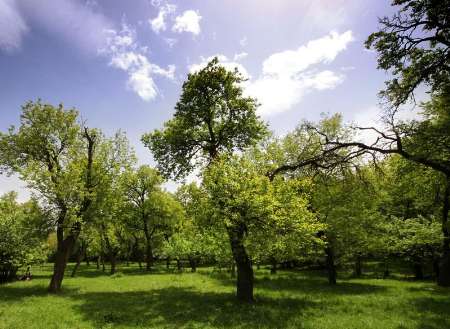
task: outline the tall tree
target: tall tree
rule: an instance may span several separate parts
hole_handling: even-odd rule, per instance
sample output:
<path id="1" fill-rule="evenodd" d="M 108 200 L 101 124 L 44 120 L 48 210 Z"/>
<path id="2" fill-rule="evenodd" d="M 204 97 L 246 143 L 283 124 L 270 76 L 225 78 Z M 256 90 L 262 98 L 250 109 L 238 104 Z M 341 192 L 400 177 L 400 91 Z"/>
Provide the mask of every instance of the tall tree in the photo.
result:
<path id="1" fill-rule="evenodd" d="M 221 66 L 216 57 L 204 68 L 197 72 L 190 74 L 183 85 L 180 98 L 176 105 L 174 117 L 165 123 L 163 129 L 144 135 L 142 139 L 145 145 L 149 147 L 158 163 L 158 167 L 164 175 L 168 177 L 181 178 L 194 170 L 214 161 L 221 154 L 244 149 L 249 146 L 253 145 L 265 135 L 267 131 L 266 125 L 256 116 L 257 101 L 252 98 L 243 96 L 242 83 L 245 78 L 236 70 L 230 71 Z M 250 261 L 242 261 L 247 256 L 237 252 L 234 256 L 240 273 L 237 278 L 238 296 L 241 300 L 249 301 L 253 299 L 252 292 L 248 287 L 241 291 L 240 288 L 253 281 L 253 274 Z M 229 241 L 233 244 L 241 235 L 230 232 Z"/>

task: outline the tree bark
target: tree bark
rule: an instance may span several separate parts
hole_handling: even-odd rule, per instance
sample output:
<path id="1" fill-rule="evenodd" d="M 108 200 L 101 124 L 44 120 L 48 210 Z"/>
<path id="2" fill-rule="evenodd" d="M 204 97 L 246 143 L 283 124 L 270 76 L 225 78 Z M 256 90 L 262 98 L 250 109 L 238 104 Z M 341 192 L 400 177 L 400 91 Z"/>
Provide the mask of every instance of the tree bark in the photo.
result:
<path id="1" fill-rule="evenodd" d="M 197 266 L 197 262 L 196 258 L 191 256 L 190 258 L 189 256 L 189 261 L 191 269 L 191 272 L 196 272 Z"/>
<path id="2" fill-rule="evenodd" d="M 151 244 L 151 240 L 150 242 L 147 238 L 146 243 L 146 270 L 149 271 L 150 271 L 153 266 L 154 259 L 153 258 L 153 252 Z"/>
<path id="3" fill-rule="evenodd" d="M 415 279 L 419 280 L 423 280 L 424 278 L 422 262 L 421 264 L 420 260 L 416 260 L 413 265 L 415 277 Z"/>
<path id="4" fill-rule="evenodd" d="M 112 275 L 116 273 L 116 254 L 114 252 L 110 252 L 109 258 L 111 267 L 110 268 L 110 274 Z"/>
<path id="5" fill-rule="evenodd" d="M 54 269 L 53 273 L 48 289 L 49 293 L 57 293 L 61 291 L 62 282 L 64 277 L 64 275 L 68 260 L 75 244 L 77 237 L 74 232 L 67 237 L 67 238 L 60 242 L 58 244 L 55 260 Z"/>
<path id="6" fill-rule="evenodd" d="M 228 232 L 233 256 L 237 267 L 237 299 L 242 302 L 249 303 L 254 302 L 253 291 L 254 279 L 252 265 L 244 245 L 244 237 L 245 227 L 242 223 L 235 226 L 228 228 Z"/>
<path id="7" fill-rule="evenodd" d="M 271 268 L 270 273 L 271 274 L 273 275 L 277 273 L 277 263 L 275 259 L 273 257 L 271 260 L 271 266 L 272 264 Z"/>
<path id="8" fill-rule="evenodd" d="M 362 275 L 362 260 L 361 253 L 357 253 L 355 261 L 355 276 L 357 277 L 361 277 Z"/>
<path id="9" fill-rule="evenodd" d="M 76 256 L 76 263 L 72 271 L 71 276 L 71 277 L 75 277 L 76 274 L 78 270 L 82 260 L 83 253 L 84 253 L 83 247 L 81 244 L 80 246 Z"/>
<path id="10" fill-rule="evenodd" d="M 325 247 L 326 258 L 326 262 L 328 277 L 329 284 L 334 285 L 337 283 L 337 275 L 334 258 L 334 251 L 329 241 L 326 248 Z"/>
<path id="11" fill-rule="evenodd" d="M 442 222 L 443 242 L 442 253 L 441 258 L 439 264 L 439 268 L 438 285 L 446 287 L 450 287 L 450 236 L 449 229 L 448 216 L 450 208 L 450 176 L 446 176 L 446 186 L 444 196 L 443 208 L 442 213 Z"/>
<path id="12" fill-rule="evenodd" d="M 100 261 L 101 257 L 100 254 L 97 258 L 96 263 L 96 267 L 98 271 L 100 268 Z"/>

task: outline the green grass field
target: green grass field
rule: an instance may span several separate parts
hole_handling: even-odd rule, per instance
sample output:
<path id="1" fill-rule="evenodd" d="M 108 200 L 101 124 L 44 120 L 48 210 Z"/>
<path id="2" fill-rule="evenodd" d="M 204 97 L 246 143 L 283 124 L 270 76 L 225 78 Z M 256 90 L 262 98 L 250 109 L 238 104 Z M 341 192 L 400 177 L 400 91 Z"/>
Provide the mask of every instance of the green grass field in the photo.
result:
<path id="1" fill-rule="evenodd" d="M 0 287 L 0 328 L 206 328 L 384 328 L 430 328 L 450 329 L 450 289 L 439 288 L 431 282 L 417 282 L 398 279 L 385 280 L 368 278 L 339 280 L 338 286 L 329 286 L 326 280 L 320 273 L 304 272 L 283 272 L 270 276 L 267 270 L 259 270 L 256 274 L 255 296 L 258 301 L 253 305 L 243 305 L 234 301 L 234 282 L 227 273 L 214 272 L 210 269 L 199 269 L 199 273 L 166 273 L 162 268 L 150 274 L 141 271 L 135 267 L 121 267 L 119 274 L 111 276 L 84 265 L 76 278 L 65 277 L 64 292 L 56 296 L 45 293 L 50 273 L 49 269 L 34 270 L 33 281 L 11 283 Z"/>

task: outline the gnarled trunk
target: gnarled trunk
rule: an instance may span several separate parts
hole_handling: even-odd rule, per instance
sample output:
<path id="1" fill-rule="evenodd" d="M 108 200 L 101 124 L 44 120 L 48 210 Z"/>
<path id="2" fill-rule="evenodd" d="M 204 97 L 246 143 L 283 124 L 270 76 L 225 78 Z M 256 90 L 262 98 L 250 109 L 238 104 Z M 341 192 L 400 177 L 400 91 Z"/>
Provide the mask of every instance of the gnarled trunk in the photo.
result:
<path id="1" fill-rule="evenodd" d="M 56 254 L 53 274 L 49 285 L 48 290 L 51 293 L 55 293 L 60 292 L 64 275 L 68 260 L 70 256 L 76 241 L 77 235 L 73 233 L 61 242 L 58 245 Z"/>
<path id="2" fill-rule="evenodd" d="M 237 299 L 242 302 L 251 303 L 254 301 L 253 293 L 253 289 L 254 279 L 252 265 L 249 257 L 246 251 L 244 244 L 244 236 L 245 228 L 243 224 L 239 224 L 235 226 L 228 228 L 228 233 L 233 256 L 237 267 Z"/>
<path id="3" fill-rule="evenodd" d="M 84 253 L 83 247 L 81 244 L 80 246 L 77 253 L 76 258 L 76 263 L 72 271 L 71 276 L 71 277 L 75 277 L 76 274 L 78 270 L 82 260 L 83 253 Z"/>

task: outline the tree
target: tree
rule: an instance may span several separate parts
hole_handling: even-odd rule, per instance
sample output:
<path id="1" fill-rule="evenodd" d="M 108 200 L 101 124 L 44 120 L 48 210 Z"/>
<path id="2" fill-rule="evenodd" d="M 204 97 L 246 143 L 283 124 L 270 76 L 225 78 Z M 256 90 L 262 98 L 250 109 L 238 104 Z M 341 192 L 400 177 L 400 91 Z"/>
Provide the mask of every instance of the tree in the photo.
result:
<path id="1" fill-rule="evenodd" d="M 174 118 L 166 122 L 162 130 L 156 130 L 142 137 L 143 143 L 151 150 L 158 165 L 158 169 L 167 177 L 180 178 L 191 172 L 199 165 L 210 162 L 220 154 L 244 149 L 262 138 L 266 133 L 266 127 L 260 120 L 256 114 L 257 101 L 249 96 L 244 98 L 241 83 L 245 80 L 238 71 L 229 71 L 219 64 L 218 59 L 214 58 L 205 68 L 197 72 L 189 74 L 187 80 L 183 84 L 181 96 L 175 107 Z"/>
<path id="2" fill-rule="evenodd" d="M 391 5 L 400 7 L 392 17 L 379 18 L 380 30 L 371 34 L 366 41 L 366 47 L 375 49 L 378 54 L 378 68 L 392 72 L 393 78 L 386 82 L 386 89 L 381 92 L 381 96 L 385 98 L 396 108 L 415 96 L 414 92 L 420 84 L 424 83 L 431 87 L 431 91 L 439 91 L 449 82 L 450 62 L 450 0 L 393 0 Z"/>
<path id="3" fill-rule="evenodd" d="M 54 271 L 49 287 L 49 291 L 54 293 L 60 291 L 68 259 L 72 252 L 84 224 L 92 221 L 93 208 L 91 207 L 95 198 L 95 190 L 104 175 L 107 165 L 113 163 L 100 156 L 105 149 L 109 150 L 110 154 L 121 156 L 121 152 L 115 152 L 114 143 L 110 143 L 108 148 L 101 145 L 104 141 L 102 134 L 97 130 L 84 127 L 77 123 L 77 110 L 65 110 L 61 104 L 57 107 L 37 101 L 27 103 L 23 106 L 20 126 L 17 130 L 12 126 L 7 133 L 0 135 L 0 152 L 3 166 L 18 173 L 39 196 L 49 213 L 49 223 L 56 228 L 57 244 Z M 119 165 L 122 161 L 113 161 Z"/>
<path id="4" fill-rule="evenodd" d="M 24 266 L 31 265 L 37 262 L 43 262 L 46 258 L 46 251 L 45 240 L 47 233 L 45 226 L 42 225 L 44 216 L 42 211 L 34 199 L 23 204 L 19 204 L 16 199 L 17 195 L 14 191 L 0 196 L 0 283 L 16 279 L 16 274 L 19 269 Z"/>
<path id="5" fill-rule="evenodd" d="M 222 153 L 230 153 L 237 150 L 242 150 L 256 143 L 268 132 L 265 125 L 256 114 L 257 101 L 249 97 L 244 97 L 241 84 L 244 80 L 242 76 L 237 70 L 229 71 L 219 64 L 218 59 L 214 58 L 206 67 L 199 71 L 188 75 L 187 81 L 183 84 L 180 100 L 176 103 L 174 118 L 166 122 L 162 130 L 157 130 L 142 137 L 142 141 L 152 151 L 160 171 L 167 177 L 181 178 L 195 169 L 212 162 Z M 238 287 L 251 283 L 253 279 L 251 265 L 236 253 L 235 259 L 242 276 L 238 276 Z M 243 290 L 239 289 L 239 298 L 248 301 L 254 299 L 248 287 Z M 242 294 L 245 289 L 247 296 Z M 230 241 L 234 239 L 231 235 Z"/>
<path id="6" fill-rule="evenodd" d="M 267 253 L 274 248 L 273 244 L 285 245 L 281 248 L 285 253 L 292 247 L 300 251 L 302 245 L 311 244 L 317 240 L 314 234 L 324 228 L 308 209 L 308 200 L 304 182 L 293 180 L 285 181 L 280 177 L 272 182 L 265 174 L 258 171 L 257 164 L 244 157 L 232 156 L 228 158 L 224 157 L 215 161 L 204 173 L 204 185 L 210 197 L 210 202 L 214 212 L 213 217 L 217 225 L 224 228 L 228 235 L 232 253 L 237 266 L 237 296 L 239 300 L 246 302 L 253 302 L 253 271 L 248 247 L 252 242 Z M 270 239 L 270 243 L 265 244 Z"/>
<path id="7" fill-rule="evenodd" d="M 131 171 L 124 174 L 123 181 L 123 187 L 132 212 L 133 213 L 127 224 L 131 230 L 136 230 L 144 233 L 145 241 L 146 269 L 150 270 L 153 265 L 154 259 L 154 250 L 157 244 L 161 245 L 164 234 L 168 234 L 172 228 L 177 222 L 182 214 L 182 207 L 169 193 L 162 190 L 161 186 L 163 179 L 158 171 L 148 166 L 141 166 L 135 172 Z"/>

